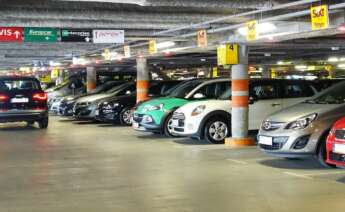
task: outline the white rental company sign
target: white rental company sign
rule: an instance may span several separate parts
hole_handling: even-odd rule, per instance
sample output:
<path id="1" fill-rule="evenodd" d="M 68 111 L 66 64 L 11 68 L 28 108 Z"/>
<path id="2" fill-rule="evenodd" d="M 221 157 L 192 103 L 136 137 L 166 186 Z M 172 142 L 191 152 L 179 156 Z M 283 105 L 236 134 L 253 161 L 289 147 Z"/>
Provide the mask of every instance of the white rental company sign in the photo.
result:
<path id="1" fill-rule="evenodd" d="M 123 44 L 124 42 L 124 30 L 93 30 L 93 42 L 96 43 L 116 43 Z"/>

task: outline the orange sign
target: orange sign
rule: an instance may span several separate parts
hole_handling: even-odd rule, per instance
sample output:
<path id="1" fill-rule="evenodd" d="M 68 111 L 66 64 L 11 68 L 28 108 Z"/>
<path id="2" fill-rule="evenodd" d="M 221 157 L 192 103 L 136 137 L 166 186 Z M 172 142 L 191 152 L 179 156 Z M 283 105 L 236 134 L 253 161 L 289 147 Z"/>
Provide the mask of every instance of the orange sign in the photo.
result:
<path id="1" fill-rule="evenodd" d="M 203 48 L 207 47 L 207 31 L 203 29 L 204 30 L 199 30 L 197 34 L 197 37 L 198 47 Z"/>

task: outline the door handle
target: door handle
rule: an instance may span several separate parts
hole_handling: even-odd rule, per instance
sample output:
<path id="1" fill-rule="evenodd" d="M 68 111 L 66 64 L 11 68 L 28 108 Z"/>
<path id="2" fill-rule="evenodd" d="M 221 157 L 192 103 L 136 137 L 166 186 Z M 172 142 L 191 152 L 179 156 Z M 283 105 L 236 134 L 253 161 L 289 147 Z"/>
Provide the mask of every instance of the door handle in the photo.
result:
<path id="1" fill-rule="evenodd" d="M 279 103 L 273 103 L 272 106 L 274 107 L 282 105 Z"/>

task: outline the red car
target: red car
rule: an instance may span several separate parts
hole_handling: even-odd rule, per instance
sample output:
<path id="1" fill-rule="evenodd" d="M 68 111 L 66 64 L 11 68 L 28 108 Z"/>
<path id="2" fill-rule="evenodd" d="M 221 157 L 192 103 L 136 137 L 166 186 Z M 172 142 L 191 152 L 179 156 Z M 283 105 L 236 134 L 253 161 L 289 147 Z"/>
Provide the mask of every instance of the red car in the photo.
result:
<path id="1" fill-rule="evenodd" d="M 338 166 L 345 166 L 345 117 L 335 123 L 327 139 L 326 147 L 327 149 L 327 163 L 329 163 Z"/>

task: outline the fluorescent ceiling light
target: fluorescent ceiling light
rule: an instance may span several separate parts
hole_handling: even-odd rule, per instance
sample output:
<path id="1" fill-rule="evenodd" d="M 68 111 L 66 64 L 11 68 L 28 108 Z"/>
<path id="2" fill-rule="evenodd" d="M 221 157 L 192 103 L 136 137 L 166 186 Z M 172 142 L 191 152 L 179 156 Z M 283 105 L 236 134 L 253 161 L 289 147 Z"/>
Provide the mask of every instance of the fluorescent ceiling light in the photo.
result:
<path id="1" fill-rule="evenodd" d="M 338 64 L 338 68 L 340 68 L 344 69 L 345 68 L 345 64 Z"/>
<path id="2" fill-rule="evenodd" d="M 279 61 L 278 60 L 277 65 L 284 65 L 284 62 L 283 61 Z"/>
<path id="3" fill-rule="evenodd" d="M 272 23 L 259 23 L 257 26 L 257 30 L 258 34 L 267 33 L 272 32 L 278 28 Z M 242 27 L 238 29 L 239 34 L 240 34 L 244 36 L 248 35 L 247 34 L 247 27 Z"/>
<path id="4" fill-rule="evenodd" d="M 328 60 L 328 62 L 337 62 L 340 60 L 336 57 L 330 57 Z"/>
<path id="5" fill-rule="evenodd" d="M 296 64 L 295 69 L 300 70 L 306 70 L 308 67 L 305 65 L 297 65 Z"/>
<path id="6" fill-rule="evenodd" d="M 157 49 L 160 49 L 172 47 L 176 45 L 176 43 L 172 41 L 167 41 L 165 42 L 157 43 Z"/>

